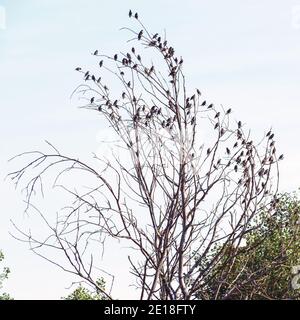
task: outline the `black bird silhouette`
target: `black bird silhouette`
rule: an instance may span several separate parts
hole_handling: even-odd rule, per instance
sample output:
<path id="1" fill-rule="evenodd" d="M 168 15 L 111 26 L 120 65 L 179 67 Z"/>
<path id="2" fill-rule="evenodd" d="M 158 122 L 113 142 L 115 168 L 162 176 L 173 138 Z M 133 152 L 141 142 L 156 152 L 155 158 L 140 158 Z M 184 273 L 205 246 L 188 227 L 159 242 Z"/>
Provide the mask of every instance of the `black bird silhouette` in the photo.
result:
<path id="1" fill-rule="evenodd" d="M 191 120 L 191 124 L 192 126 L 195 122 L 195 118 L 194 116 Z"/>
<path id="2" fill-rule="evenodd" d="M 238 121 L 238 128 L 240 129 L 242 125 L 241 121 Z"/>
<path id="3" fill-rule="evenodd" d="M 127 85 L 129 88 L 131 84 L 130 80 L 127 84 Z"/>
<path id="4" fill-rule="evenodd" d="M 282 154 L 281 154 L 278 159 L 279 160 L 283 160 L 284 159 L 284 155 Z"/>
<path id="5" fill-rule="evenodd" d="M 226 148 L 226 152 L 229 156 L 230 154 L 230 149 L 228 148 Z"/>
<path id="6" fill-rule="evenodd" d="M 102 67 L 103 65 L 103 61 L 102 59 L 99 63 L 99 66 Z"/>
<path id="7" fill-rule="evenodd" d="M 273 139 L 274 138 L 274 134 L 271 134 L 269 137 L 269 139 Z"/>
<path id="8" fill-rule="evenodd" d="M 99 77 L 97 81 L 97 83 L 100 83 L 101 79 L 101 77 Z"/>
<path id="9" fill-rule="evenodd" d="M 131 50 L 134 55 L 135 53 L 135 48 L 133 46 Z"/>
<path id="10" fill-rule="evenodd" d="M 217 129 L 219 127 L 219 123 L 216 123 L 214 127 L 214 129 Z"/>
<path id="11" fill-rule="evenodd" d="M 130 60 L 131 60 L 131 56 L 128 52 L 127 54 L 127 58 Z"/>
<path id="12" fill-rule="evenodd" d="M 126 93 L 124 91 L 122 94 L 122 98 L 124 99 L 126 95 Z"/>
<path id="13" fill-rule="evenodd" d="M 201 95 L 201 93 L 199 89 L 196 90 L 198 95 Z"/>
<path id="14" fill-rule="evenodd" d="M 94 55 L 98 55 L 98 51 L 97 49 L 94 53 Z"/>
<path id="15" fill-rule="evenodd" d="M 227 110 L 226 113 L 226 114 L 230 114 L 232 110 L 231 109 L 231 108 Z"/>
<path id="16" fill-rule="evenodd" d="M 130 19 L 132 16 L 132 12 L 133 11 L 129 10 L 129 15 Z"/>
<path id="17" fill-rule="evenodd" d="M 205 106 L 206 104 L 206 100 L 204 100 L 201 105 L 201 106 Z"/>
<path id="18" fill-rule="evenodd" d="M 207 155 L 209 155 L 211 151 L 209 147 L 207 150 Z"/>
<path id="19" fill-rule="evenodd" d="M 271 130 L 267 132 L 269 133 L 266 134 L 267 137 L 271 135 Z"/>
<path id="20" fill-rule="evenodd" d="M 238 146 L 238 142 L 236 142 L 233 146 L 233 148 L 236 148 Z"/>
<path id="21" fill-rule="evenodd" d="M 90 100 L 91 105 L 93 103 L 94 103 L 95 98 L 93 96 Z"/>
<path id="22" fill-rule="evenodd" d="M 141 56 L 139 54 L 137 57 L 138 61 L 141 61 Z"/>
<path id="23" fill-rule="evenodd" d="M 115 62 L 118 58 L 118 55 L 116 53 L 114 56 L 114 57 Z"/>
<path id="24" fill-rule="evenodd" d="M 210 104 L 207 108 L 207 109 L 211 109 L 213 106 L 213 104 Z"/>
<path id="25" fill-rule="evenodd" d="M 87 71 L 84 76 L 87 77 L 89 75 L 89 71 Z"/>
<path id="26" fill-rule="evenodd" d="M 138 40 L 141 40 L 143 34 L 143 30 L 141 30 L 138 34 Z"/>
<path id="27" fill-rule="evenodd" d="M 138 19 L 138 13 L 135 13 L 134 17 L 137 19 Z"/>
<path id="28" fill-rule="evenodd" d="M 78 67 L 74 70 L 79 71 L 83 70 L 79 67 Z"/>
<path id="29" fill-rule="evenodd" d="M 96 81 L 96 79 L 94 75 L 92 75 L 92 80 L 95 81 Z"/>
<path id="30" fill-rule="evenodd" d="M 100 105 L 98 108 L 98 111 L 102 111 L 102 107 Z"/>
<path id="31" fill-rule="evenodd" d="M 220 112 L 217 112 L 214 118 L 218 118 L 220 116 Z"/>
<path id="32" fill-rule="evenodd" d="M 152 38 L 155 39 L 158 35 L 158 33 L 154 34 Z"/>

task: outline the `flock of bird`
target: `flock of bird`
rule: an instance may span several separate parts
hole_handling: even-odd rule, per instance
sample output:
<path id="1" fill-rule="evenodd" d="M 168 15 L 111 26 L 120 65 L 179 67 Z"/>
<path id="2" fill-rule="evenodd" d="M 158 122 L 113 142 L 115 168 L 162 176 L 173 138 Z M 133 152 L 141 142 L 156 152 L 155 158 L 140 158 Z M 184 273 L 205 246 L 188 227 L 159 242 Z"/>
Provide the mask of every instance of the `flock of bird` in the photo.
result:
<path id="1" fill-rule="evenodd" d="M 214 129 L 218 129 L 220 138 L 226 133 L 226 129 L 222 127 L 220 119 L 221 115 L 221 111 L 216 111 L 212 103 L 208 104 L 206 100 L 200 101 L 201 92 L 196 88 L 196 93 L 189 97 L 184 101 L 183 114 L 176 112 L 175 104 L 169 89 L 165 89 L 165 96 L 169 99 L 164 108 L 154 105 L 150 107 L 145 105 L 139 105 L 139 101 L 133 96 L 123 91 L 121 97 L 124 99 L 128 98 L 133 108 L 132 119 L 133 126 L 142 125 L 148 126 L 151 121 L 160 124 L 162 128 L 172 130 L 177 122 L 183 121 L 186 126 L 188 122 L 191 126 L 196 126 L 196 116 L 195 111 L 196 99 L 199 107 L 206 107 L 207 111 L 214 111 L 215 113 L 212 119 Z M 245 183 L 249 183 L 247 176 L 252 165 L 253 157 L 253 148 L 252 141 L 248 141 L 243 137 L 242 128 L 242 122 L 238 120 L 236 134 L 237 139 L 233 146 L 233 150 L 240 145 L 246 147 L 234 159 L 231 154 L 237 155 L 228 147 L 224 148 L 227 156 L 234 160 L 234 171 L 238 173 L 239 165 L 243 168 Z M 137 34 L 137 39 L 148 41 L 148 45 L 157 47 L 161 52 L 167 62 L 169 69 L 170 82 L 175 86 L 177 76 L 181 69 L 183 62 L 182 58 L 175 57 L 175 51 L 172 47 L 168 47 L 167 42 L 162 40 L 158 33 L 154 34 L 151 39 L 144 38 L 144 31 L 140 30 Z M 155 70 L 153 65 L 149 68 L 142 67 L 142 58 L 132 46 L 131 53 L 127 53 L 120 59 L 117 53 L 111 59 L 125 67 L 138 71 L 148 77 L 151 77 Z M 100 100 L 104 102 L 99 105 L 94 96 L 89 100 L 91 106 L 96 106 L 99 112 L 110 110 L 110 119 L 122 120 L 120 116 L 114 117 L 117 113 L 116 109 L 123 107 L 127 103 L 120 103 L 117 99 L 112 103 L 108 97 L 108 94 L 104 94 Z M 258 176 L 261 178 L 268 175 L 269 169 L 264 166 L 271 165 L 276 159 L 276 151 L 274 138 L 274 134 L 270 130 L 266 135 L 268 142 L 269 154 L 262 159 L 262 166 L 258 171 Z M 84 81 L 92 81 L 103 88 L 104 92 L 108 93 L 108 87 L 101 84 L 101 77 L 97 78 L 88 71 L 84 72 L 79 66 L 75 70 L 84 73 Z M 133 90 L 131 81 L 124 81 L 124 73 L 122 70 L 120 74 L 126 87 Z M 138 13 L 133 13 L 130 9 L 128 17 L 138 19 Z M 223 113 L 226 117 L 232 113 L 232 109 L 230 108 Z M 207 156 L 212 155 L 212 151 L 209 147 L 207 150 Z M 98 56 L 100 51 L 94 50 L 93 55 Z M 99 63 L 99 67 L 102 68 L 104 64 L 103 59 Z M 280 155 L 276 160 L 283 160 L 284 156 Z M 175 116 L 165 116 L 164 111 Z M 239 183 L 243 182 L 242 178 Z"/>

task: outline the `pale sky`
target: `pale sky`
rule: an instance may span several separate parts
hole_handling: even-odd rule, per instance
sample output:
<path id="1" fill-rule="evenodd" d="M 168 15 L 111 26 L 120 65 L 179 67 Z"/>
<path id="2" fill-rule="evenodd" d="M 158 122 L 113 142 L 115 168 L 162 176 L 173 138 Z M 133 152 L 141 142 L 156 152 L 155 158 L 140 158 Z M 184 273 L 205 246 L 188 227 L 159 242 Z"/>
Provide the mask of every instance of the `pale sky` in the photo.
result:
<path id="1" fill-rule="evenodd" d="M 209 100 L 232 108 L 234 117 L 245 122 L 255 136 L 261 137 L 271 126 L 275 133 L 278 152 L 285 154 L 285 159 L 281 164 L 281 191 L 293 191 L 300 187 L 299 117 L 300 113 L 300 0 L 226 0 L 145 1 L 137 0 L 107 1 L 93 0 L 0 0 L 0 144 L 1 148 L 0 159 L 0 247 L 6 255 L 5 263 L 13 270 L 4 289 L 17 299 L 57 299 L 69 292 L 66 288 L 71 284 L 72 278 L 33 254 L 26 245 L 13 239 L 8 232 L 12 230 L 10 219 L 16 220 L 19 224 L 25 222 L 23 198 L 19 190 L 15 191 L 12 184 L 4 179 L 5 175 L 16 167 L 6 162 L 9 158 L 23 151 L 45 149 L 44 140 L 48 140 L 64 152 L 84 159 L 91 157 L 93 152 L 101 150 L 99 139 L 105 132 L 95 113 L 77 107 L 78 101 L 70 100 L 70 94 L 82 80 L 73 69 L 78 66 L 84 67 L 97 63 L 90 54 L 96 49 L 104 53 L 112 54 L 125 48 L 128 34 L 118 29 L 131 25 L 127 15 L 129 8 L 138 12 L 143 21 L 153 33 L 166 31 L 168 39 L 184 59 L 184 69 L 190 89 L 199 88 Z M 117 298 L 134 296 L 132 287 L 128 288 L 126 268 L 121 268 L 118 262 L 122 255 L 122 251 L 111 254 L 111 261 L 115 265 L 105 265 L 115 275 Z"/>

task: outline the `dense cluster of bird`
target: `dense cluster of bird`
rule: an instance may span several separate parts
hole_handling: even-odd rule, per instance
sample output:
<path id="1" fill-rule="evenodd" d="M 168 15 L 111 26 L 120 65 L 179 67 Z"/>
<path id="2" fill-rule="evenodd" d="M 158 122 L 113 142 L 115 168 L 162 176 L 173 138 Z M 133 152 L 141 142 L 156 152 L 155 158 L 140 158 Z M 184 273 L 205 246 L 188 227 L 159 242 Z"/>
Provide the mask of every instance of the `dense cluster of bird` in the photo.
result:
<path id="1" fill-rule="evenodd" d="M 197 113 L 199 108 L 213 114 L 211 118 L 213 127 L 218 133 L 218 139 L 231 132 L 226 126 L 224 129 L 222 120 L 232 113 L 231 107 L 223 112 L 216 110 L 214 104 L 201 99 L 201 93 L 199 89 L 193 94 L 185 99 L 181 104 L 171 93 L 176 87 L 183 63 L 182 57 L 175 56 L 175 50 L 157 33 L 151 36 L 148 32 L 142 29 L 136 33 L 136 39 L 149 47 L 154 47 L 160 51 L 168 66 L 168 75 L 172 88 L 163 88 L 167 103 L 162 104 L 162 106 L 153 104 L 147 105 L 143 99 L 137 99 L 134 95 L 134 85 L 133 81 L 125 80 L 125 67 L 133 70 L 152 80 L 157 76 L 154 65 L 147 67 L 142 63 L 141 55 L 137 53 L 136 47 L 132 47 L 130 52 L 123 54 L 119 54 L 115 53 L 112 57 L 106 57 L 117 63 L 120 71 L 120 76 L 125 88 L 121 95 L 121 99 L 111 99 L 109 96 L 109 90 L 107 86 L 102 84 L 101 77 L 97 77 L 88 71 L 83 71 L 81 67 L 76 67 L 76 71 L 83 73 L 85 81 L 93 81 L 102 91 L 102 96 L 98 98 L 90 97 L 89 105 L 95 108 L 100 112 L 107 116 L 113 121 L 120 121 L 122 118 L 119 111 L 121 108 L 126 110 L 130 117 L 130 122 L 133 127 L 142 126 L 148 127 L 153 123 L 163 129 L 172 130 L 177 126 L 175 124 L 195 127 L 197 120 Z M 277 159 L 274 137 L 274 133 L 270 130 L 266 135 L 268 143 L 266 154 L 263 159 L 259 168 L 254 165 L 257 152 L 253 142 L 247 140 L 242 131 L 242 122 L 238 120 L 235 132 L 236 140 L 232 146 L 226 146 L 224 152 L 229 161 L 226 166 L 232 166 L 234 172 L 242 172 L 242 178 L 239 179 L 238 184 L 242 184 L 247 187 L 252 182 L 253 171 L 260 180 L 260 185 L 262 189 L 265 187 L 270 171 L 270 166 L 278 160 L 282 160 L 284 155 L 280 155 Z M 214 148 L 208 148 L 206 152 L 206 158 L 212 157 Z M 133 13 L 130 9 L 128 17 L 139 19 L 138 13 Z M 212 165 L 216 170 L 221 163 L 220 159 Z M 102 59 L 99 63 L 100 68 L 107 68 Z M 99 57 L 99 50 L 95 50 L 92 54 Z M 127 107 L 130 104 L 131 109 Z M 194 152 L 192 158 L 195 158 Z"/>

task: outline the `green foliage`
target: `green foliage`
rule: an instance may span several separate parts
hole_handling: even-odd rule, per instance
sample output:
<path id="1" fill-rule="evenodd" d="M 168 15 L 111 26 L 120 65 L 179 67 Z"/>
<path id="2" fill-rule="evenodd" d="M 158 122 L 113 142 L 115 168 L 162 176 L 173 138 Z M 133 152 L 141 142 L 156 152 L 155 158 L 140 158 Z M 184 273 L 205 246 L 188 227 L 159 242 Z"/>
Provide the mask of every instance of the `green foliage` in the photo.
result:
<path id="1" fill-rule="evenodd" d="M 220 257 L 214 268 L 213 272 L 208 275 L 205 287 L 205 298 L 214 299 L 300 299 L 300 290 L 293 289 L 291 285 L 292 275 L 291 270 L 293 266 L 300 265 L 300 201 L 295 194 L 285 194 L 280 197 L 275 216 L 270 217 L 261 215 L 256 221 L 253 229 L 245 237 L 245 245 L 236 247 L 228 244 L 217 248 L 211 253 L 210 258 L 204 264 L 210 263 L 215 258 Z M 200 298 L 204 298 L 202 294 Z"/>
<path id="2" fill-rule="evenodd" d="M 106 300 L 106 298 L 101 292 L 101 290 L 104 290 L 105 290 L 105 282 L 103 278 L 101 278 L 97 280 L 97 287 L 101 289 L 100 291 L 98 288 L 94 293 L 80 284 L 73 292 L 63 299 L 68 300 Z"/>
<path id="3" fill-rule="evenodd" d="M 9 268 L 5 267 L 4 267 L 2 272 L 0 274 L 0 289 L 2 289 L 2 284 L 5 279 L 7 279 L 10 272 Z M 0 294 L 0 300 L 12 300 L 12 299 L 7 293 L 4 293 Z M 4 255 L 1 250 L 0 253 L 0 262 L 2 262 L 4 258 Z"/>

